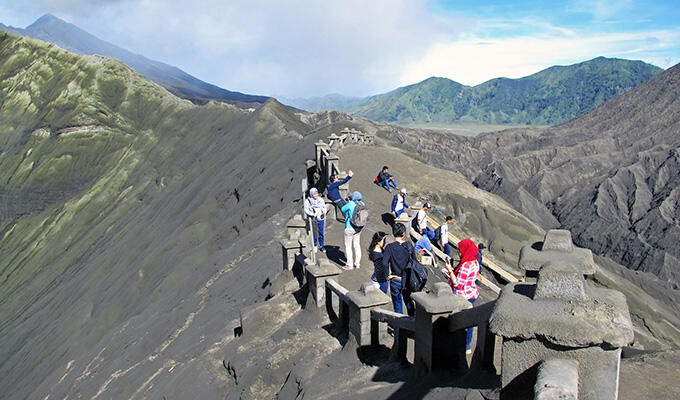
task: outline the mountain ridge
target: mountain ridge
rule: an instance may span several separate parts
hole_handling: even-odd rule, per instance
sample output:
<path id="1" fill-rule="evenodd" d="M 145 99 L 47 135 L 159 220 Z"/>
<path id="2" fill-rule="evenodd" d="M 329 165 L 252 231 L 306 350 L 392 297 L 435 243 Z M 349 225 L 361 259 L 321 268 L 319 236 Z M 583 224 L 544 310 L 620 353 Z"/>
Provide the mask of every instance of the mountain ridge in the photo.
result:
<path id="1" fill-rule="evenodd" d="M 255 107 L 270 98 L 266 96 L 251 95 L 227 90 L 201 80 L 187 73 L 176 67 L 136 54 L 98 38 L 78 27 L 50 14 L 45 14 L 24 29 L 11 27 L 4 27 L 15 34 L 26 35 L 45 41 L 53 43 L 67 50 L 83 55 L 100 54 L 118 59 L 149 79 L 159 84 L 177 96 L 199 103 L 204 103 L 210 100 L 223 101 L 244 108 Z"/>
<path id="2" fill-rule="evenodd" d="M 404 124 L 438 124 L 442 125 L 469 122 L 496 124 L 549 125 L 563 122 L 577 116 L 593 107 L 642 83 L 663 70 L 658 67 L 638 61 L 598 57 L 591 60 L 567 66 L 553 66 L 528 76 L 516 79 L 496 78 L 475 86 L 467 86 L 446 78 L 432 76 L 422 81 L 363 99 L 355 98 L 340 98 L 337 110 L 348 112 L 355 116 L 374 120 Z M 325 106 L 332 105 L 333 97 L 323 97 L 318 101 Z M 293 106 L 315 105 L 309 101 L 290 101 Z M 318 105 L 312 109 L 318 112 Z"/>

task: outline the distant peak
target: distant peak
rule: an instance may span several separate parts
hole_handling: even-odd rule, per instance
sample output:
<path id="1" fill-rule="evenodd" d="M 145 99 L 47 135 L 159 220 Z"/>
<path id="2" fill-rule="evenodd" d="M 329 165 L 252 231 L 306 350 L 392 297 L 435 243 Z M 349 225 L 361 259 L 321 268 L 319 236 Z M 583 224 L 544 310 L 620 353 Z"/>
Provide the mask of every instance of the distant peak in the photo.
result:
<path id="1" fill-rule="evenodd" d="M 29 25 L 26 29 L 38 27 L 43 25 L 59 23 L 57 24 L 68 24 L 67 22 L 51 14 L 47 13 L 38 18 L 33 24 Z"/>

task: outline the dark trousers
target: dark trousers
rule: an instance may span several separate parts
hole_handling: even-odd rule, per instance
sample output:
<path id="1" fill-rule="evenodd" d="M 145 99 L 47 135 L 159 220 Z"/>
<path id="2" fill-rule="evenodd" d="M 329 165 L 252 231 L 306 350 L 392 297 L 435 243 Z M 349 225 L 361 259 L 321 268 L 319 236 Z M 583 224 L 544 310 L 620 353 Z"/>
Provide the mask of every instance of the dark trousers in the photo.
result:
<path id="1" fill-rule="evenodd" d="M 392 299 L 394 310 L 397 313 L 403 314 L 402 297 L 407 310 L 408 315 L 413 316 L 415 313 L 415 306 L 413 301 L 411 297 L 411 291 L 402 290 L 401 281 L 393 278 L 390 282 L 390 294 Z"/>

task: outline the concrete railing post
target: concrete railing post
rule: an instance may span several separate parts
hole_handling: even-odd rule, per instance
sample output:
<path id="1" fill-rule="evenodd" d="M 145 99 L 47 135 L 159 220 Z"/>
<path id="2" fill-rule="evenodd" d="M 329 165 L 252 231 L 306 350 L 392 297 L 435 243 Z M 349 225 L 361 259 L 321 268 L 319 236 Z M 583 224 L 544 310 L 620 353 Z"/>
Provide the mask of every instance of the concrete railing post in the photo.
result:
<path id="1" fill-rule="evenodd" d="M 282 240 L 281 242 L 283 257 L 283 270 L 291 270 L 295 262 L 295 258 L 296 254 L 301 253 L 303 248 L 302 243 L 297 239 L 288 238 L 290 239 Z"/>
<path id="2" fill-rule="evenodd" d="M 538 275 L 538 272 L 543 264 L 553 260 L 557 260 L 574 266 L 580 268 L 585 276 L 593 276 L 595 272 L 595 265 L 591 250 L 577 247 L 573 245 L 570 231 L 557 229 L 552 229 L 547 232 L 543 242 L 538 242 L 533 245 L 525 246 L 521 249 L 519 259 L 519 266 L 524 272 L 525 282 L 534 283 Z"/>
<path id="3" fill-rule="evenodd" d="M 307 226 L 305 221 L 300 214 L 295 214 L 288 222 L 286 226 L 287 228 L 287 235 L 290 240 L 298 239 L 303 245 L 306 241 L 306 232 Z"/>
<path id="4" fill-rule="evenodd" d="M 322 307 L 325 303 L 325 297 L 326 291 L 325 287 L 326 280 L 336 277 L 340 273 L 339 269 L 327 260 L 323 259 L 320 264 L 314 264 L 307 266 L 306 276 L 309 292 L 317 308 Z"/>
<path id="5" fill-rule="evenodd" d="M 437 282 L 430 293 L 420 292 L 411 295 L 416 305 L 415 332 L 415 357 L 414 361 L 416 377 L 429 373 L 434 368 L 450 368 L 456 370 L 467 370 L 467 363 L 465 352 L 466 332 L 461 330 L 451 333 L 448 328 L 448 317 L 453 313 L 473 307 L 465 298 L 453 294 L 449 284 L 442 282 Z"/>
<path id="6" fill-rule="evenodd" d="M 325 143 L 323 141 L 319 141 L 315 143 L 315 159 L 316 165 L 320 172 L 321 174 L 323 170 L 323 164 L 324 164 L 322 155 L 324 152 L 324 150 L 327 154 L 329 150 L 329 145 Z"/>
<path id="7" fill-rule="evenodd" d="M 622 293 L 613 290 L 598 288 L 586 281 L 581 267 L 557 262 L 550 262 L 541 267 L 536 284 L 510 283 L 503 288 L 490 319 L 490 330 L 503 338 L 501 362 L 501 399 L 530 398 L 534 395 L 531 389 L 536 381 L 537 367 L 541 361 L 553 359 L 568 359 L 578 361 L 579 399 L 617 399 L 621 347 L 633 342 L 633 331 L 626 300 Z"/>
<path id="8" fill-rule="evenodd" d="M 550 359 L 542 362 L 538 367 L 537 378 L 534 388 L 534 400 L 578 400 L 578 367 L 579 363 L 575 360 L 555 359 Z"/>
<path id="9" fill-rule="evenodd" d="M 327 164 L 327 168 L 325 178 L 325 186 L 323 187 L 327 187 L 330 181 L 330 177 L 333 173 L 333 171 L 335 171 L 339 172 L 339 157 L 335 154 L 329 154 L 329 155 L 326 159 Z"/>
<path id="10" fill-rule="evenodd" d="M 375 287 L 371 282 L 363 283 L 359 291 L 352 291 L 347 294 L 349 309 L 349 333 L 354 336 L 359 346 L 364 346 L 372 344 L 371 329 L 371 310 L 379 306 L 387 304 L 391 301 L 389 297 Z M 378 331 L 375 335 L 379 335 Z"/>

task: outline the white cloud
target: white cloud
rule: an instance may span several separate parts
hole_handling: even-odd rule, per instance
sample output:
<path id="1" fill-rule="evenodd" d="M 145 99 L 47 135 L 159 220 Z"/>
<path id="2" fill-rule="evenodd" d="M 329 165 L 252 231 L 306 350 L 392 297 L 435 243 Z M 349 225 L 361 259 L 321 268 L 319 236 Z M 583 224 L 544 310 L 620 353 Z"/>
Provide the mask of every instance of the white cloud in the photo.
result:
<path id="1" fill-rule="evenodd" d="M 58 15 L 103 39 L 145 56 L 175 65 L 200 78 L 228 89 L 261 94 L 282 94 L 290 97 L 320 95 L 333 92 L 341 92 L 348 95 L 366 95 L 391 89 L 401 76 L 403 65 L 424 55 L 430 43 L 458 33 L 461 27 L 450 18 L 446 19 L 427 13 L 427 0 L 380 0 L 369 2 L 358 0 L 323 2 L 312 0 L 281 2 L 261 0 L 226 1 L 216 0 L 198 1 L 176 0 L 121 0 L 110 2 L 100 1 L 99 7 L 82 10 L 70 6 L 56 11 Z M 81 0 L 62 0 L 71 3 Z"/>
<path id="2" fill-rule="evenodd" d="M 460 83 L 471 85 L 475 85 L 497 77 L 517 78 L 526 76 L 554 65 L 568 65 L 601 56 L 639 59 L 666 68 L 680 61 L 657 53 L 677 46 L 680 41 L 680 32 L 665 31 L 653 32 L 604 34 L 557 36 L 545 36 L 484 39 L 473 36 L 467 36 L 455 41 L 435 44 L 424 58 L 407 65 L 401 77 L 401 84 L 405 85 L 421 81 L 431 76 L 447 77 Z"/>

